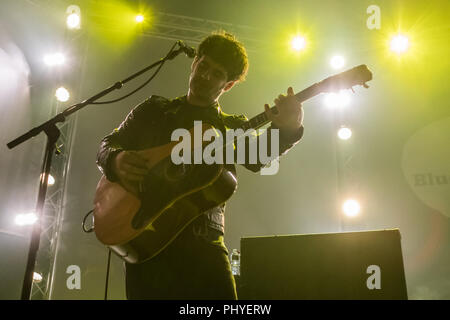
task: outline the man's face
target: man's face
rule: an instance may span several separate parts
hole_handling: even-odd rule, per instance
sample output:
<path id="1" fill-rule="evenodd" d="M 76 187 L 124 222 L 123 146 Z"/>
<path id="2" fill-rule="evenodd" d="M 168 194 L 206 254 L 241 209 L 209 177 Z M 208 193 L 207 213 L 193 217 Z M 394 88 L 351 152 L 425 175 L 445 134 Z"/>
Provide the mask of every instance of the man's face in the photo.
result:
<path id="1" fill-rule="evenodd" d="M 228 75 L 224 67 L 217 63 L 209 57 L 204 55 L 200 58 L 196 57 L 191 67 L 191 72 L 189 82 L 189 94 L 196 99 L 195 100 L 206 104 L 210 104 L 217 100 L 223 92 L 228 91 L 234 85 L 235 81 L 227 81 Z"/>

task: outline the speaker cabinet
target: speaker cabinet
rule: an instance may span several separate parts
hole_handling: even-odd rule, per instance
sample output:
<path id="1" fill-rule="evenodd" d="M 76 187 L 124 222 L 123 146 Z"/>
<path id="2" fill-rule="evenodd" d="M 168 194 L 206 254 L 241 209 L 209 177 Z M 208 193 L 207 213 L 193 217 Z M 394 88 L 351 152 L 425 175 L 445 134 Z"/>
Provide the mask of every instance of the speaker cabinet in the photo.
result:
<path id="1" fill-rule="evenodd" d="M 407 299 L 407 292 L 401 247 L 401 237 L 398 229 L 376 231 L 274 236 L 250 237 L 241 237 L 241 275 L 237 285 L 239 299 L 365 299 Z"/>

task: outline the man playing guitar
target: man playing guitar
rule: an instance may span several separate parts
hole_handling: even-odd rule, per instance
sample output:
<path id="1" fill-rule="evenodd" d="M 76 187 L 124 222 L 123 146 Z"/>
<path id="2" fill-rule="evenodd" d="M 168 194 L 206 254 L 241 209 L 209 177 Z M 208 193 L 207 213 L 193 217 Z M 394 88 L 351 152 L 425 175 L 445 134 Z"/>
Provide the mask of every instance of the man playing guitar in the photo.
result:
<path id="1" fill-rule="evenodd" d="M 107 180 L 124 185 L 137 185 L 144 180 L 149 170 L 145 160 L 138 151 L 164 144 L 170 142 L 171 132 L 177 128 L 192 128 L 194 119 L 209 123 L 220 131 L 238 127 L 248 119 L 242 115 L 228 115 L 223 112 L 218 101 L 221 95 L 229 90 L 237 83 L 244 80 L 248 67 L 247 55 L 244 46 L 228 33 L 218 32 L 206 37 L 200 44 L 192 65 L 189 80 L 189 89 L 186 96 L 173 99 L 153 96 L 134 108 L 120 126 L 102 140 L 97 159 L 97 164 Z M 186 227 L 170 244 L 154 257 L 141 263 L 125 263 L 126 271 L 126 291 L 128 299 L 237 299 L 236 287 L 228 258 L 228 252 L 223 239 L 225 202 L 207 210 Z M 285 96 L 281 94 L 274 100 L 278 113 L 272 113 L 267 103 L 264 107 L 267 118 L 272 122 L 270 128 L 279 129 L 279 155 L 284 154 L 300 140 L 303 134 L 303 109 L 290 86 Z M 245 168 L 257 173 L 265 164 L 258 162 L 256 164 L 244 163 Z M 236 176 L 236 170 L 234 164 L 226 164 L 227 169 Z"/>

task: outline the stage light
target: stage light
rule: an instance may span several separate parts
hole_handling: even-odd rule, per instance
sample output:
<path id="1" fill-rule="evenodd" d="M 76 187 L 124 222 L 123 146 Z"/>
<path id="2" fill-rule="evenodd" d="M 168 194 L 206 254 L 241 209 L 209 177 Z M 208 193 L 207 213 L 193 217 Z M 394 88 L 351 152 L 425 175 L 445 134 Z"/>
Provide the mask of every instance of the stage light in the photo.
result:
<path id="1" fill-rule="evenodd" d="M 409 47 L 409 40 L 407 36 L 401 34 L 397 34 L 397 35 L 391 38 L 390 43 L 390 50 L 398 54 L 401 54 L 407 51 Z"/>
<path id="2" fill-rule="evenodd" d="M 291 41 L 291 47 L 296 51 L 300 51 L 304 49 L 305 49 L 306 45 L 306 40 L 304 37 L 300 36 L 295 36 Z"/>
<path id="3" fill-rule="evenodd" d="M 135 17 L 135 21 L 138 23 L 140 23 L 144 21 L 144 16 L 140 14 Z"/>
<path id="4" fill-rule="evenodd" d="M 345 61 L 343 57 L 336 55 L 338 56 L 333 56 L 330 61 L 330 65 L 335 69 L 340 69 L 345 65 Z"/>
<path id="5" fill-rule="evenodd" d="M 57 89 L 55 95 L 56 96 L 58 101 L 65 102 L 69 100 L 70 96 L 68 90 L 63 87 L 61 87 Z"/>
<path id="6" fill-rule="evenodd" d="M 55 184 L 55 180 L 53 176 L 49 174 L 48 178 L 48 182 L 47 180 L 49 186 L 51 186 Z"/>
<path id="7" fill-rule="evenodd" d="M 65 60 L 65 58 L 63 54 L 58 52 L 58 53 L 44 55 L 44 61 L 46 65 L 51 66 L 61 65 L 64 64 Z"/>
<path id="8" fill-rule="evenodd" d="M 343 107 L 348 105 L 350 101 L 350 94 L 346 91 L 342 90 L 338 93 L 330 93 L 326 94 L 324 101 L 327 106 L 332 108 L 339 107 Z"/>
<path id="9" fill-rule="evenodd" d="M 35 223 L 38 219 L 35 213 L 28 213 L 26 214 L 18 214 L 15 218 L 15 223 L 20 226 L 31 225 Z"/>
<path id="10" fill-rule="evenodd" d="M 360 212 L 360 208 L 361 209 L 359 204 L 356 200 L 350 199 L 349 199 L 345 201 L 342 207 L 342 209 L 345 215 L 349 217 L 353 217 L 357 216 Z"/>
<path id="11" fill-rule="evenodd" d="M 69 29 L 79 29 L 80 27 L 80 16 L 74 12 L 67 17 L 67 25 Z"/>
<path id="12" fill-rule="evenodd" d="M 80 29 L 81 15 L 81 11 L 79 6 L 75 5 L 70 5 L 66 10 L 67 17 L 66 22 L 68 28 L 71 29 Z"/>
<path id="13" fill-rule="evenodd" d="M 42 280 L 43 279 L 41 274 L 37 273 L 38 272 L 33 272 L 33 282 L 36 283 L 40 283 Z"/>
<path id="14" fill-rule="evenodd" d="M 352 130 L 346 127 L 341 127 L 338 131 L 338 137 L 342 140 L 348 140 L 352 135 Z"/>
<path id="15" fill-rule="evenodd" d="M 47 181 L 48 185 L 51 186 L 55 184 L 55 180 L 53 176 L 50 174 L 49 175 Z M 42 178 L 42 173 L 41 176 Z"/>

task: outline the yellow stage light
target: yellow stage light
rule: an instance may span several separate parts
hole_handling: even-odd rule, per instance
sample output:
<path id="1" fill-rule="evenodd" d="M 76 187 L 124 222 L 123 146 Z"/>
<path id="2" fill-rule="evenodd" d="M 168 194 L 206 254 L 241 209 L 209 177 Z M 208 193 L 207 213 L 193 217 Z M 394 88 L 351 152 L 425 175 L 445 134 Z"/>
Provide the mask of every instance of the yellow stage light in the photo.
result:
<path id="1" fill-rule="evenodd" d="M 400 34 L 396 34 L 390 41 L 390 50 L 398 54 L 401 54 L 407 51 L 409 47 L 409 40 L 407 36 Z"/>
<path id="2" fill-rule="evenodd" d="M 144 21 L 144 16 L 140 14 L 135 17 L 135 21 L 138 23 L 140 23 Z"/>
<path id="3" fill-rule="evenodd" d="M 300 36 L 295 36 L 291 41 L 291 47 L 296 51 L 301 51 L 305 49 L 306 45 L 306 40 L 304 37 Z"/>

